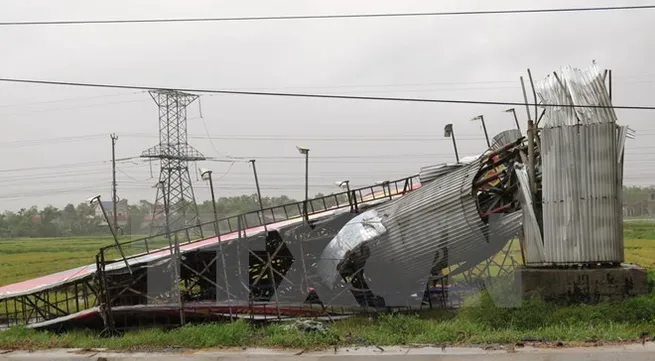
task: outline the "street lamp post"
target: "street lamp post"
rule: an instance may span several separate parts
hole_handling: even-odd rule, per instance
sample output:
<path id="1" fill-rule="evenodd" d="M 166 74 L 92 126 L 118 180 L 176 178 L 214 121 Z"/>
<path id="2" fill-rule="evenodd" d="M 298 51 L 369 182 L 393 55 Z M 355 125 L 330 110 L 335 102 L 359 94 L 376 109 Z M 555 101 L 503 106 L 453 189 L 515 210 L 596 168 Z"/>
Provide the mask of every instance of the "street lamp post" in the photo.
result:
<path id="1" fill-rule="evenodd" d="M 132 272 L 128 262 L 126 258 L 119 242 L 116 234 L 116 230 L 111 224 L 103 204 L 100 199 L 100 194 L 88 200 L 92 205 L 96 200 L 101 210 L 106 221 L 109 226 L 111 232 L 117 248 L 130 274 L 132 274 Z"/>
<path id="2" fill-rule="evenodd" d="M 471 119 L 473 121 L 479 120 L 481 121 L 485 136 L 486 141 L 489 149 L 491 146 L 488 135 L 486 127 L 483 116 L 482 114 Z"/>
<path id="3" fill-rule="evenodd" d="M 213 213 L 214 217 L 214 226 L 220 252 L 223 271 L 223 276 L 225 284 L 225 288 L 227 295 L 228 307 L 230 315 L 230 319 L 232 319 L 231 294 L 230 294 L 226 268 L 225 257 L 222 246 L 221 235 L 220 231 L 218 214 L 217 212 L 215 195 L 212 178 L 212 170 L 200 168 L 199 171 L 200 171 L 202 180 L 209 182 L 211 196 Z"/>
<path id="4" fill-rule="evenodd" d="M 520 130 L 521 132 L 519 122 L 514 108 L 509 108 L 511 109 L 507 109 L 503 112 L 511 112 L 513 115 L 517 129 L 518 129 L 520 133 Z"/>
<path id="5" fill-rule="evenodd" d="M 342 180 L 344 181 L 339 181 L 335 182 L 335 185 L 340 188 L 345 189 L 346 189 L 347 193 L 348 200 L 351 212 L 352 212 L 353 208 L 351 197 L 351 193 L 349 185 L 349 180 Z"/>
<path id="6" fill-rule="evenodd" d="M 444 137 L 451 137 L 452 139 L 455 155 L 457 164 L 459 162 L 458 152 L 457 148 L 454 131 L 453 126 L 452 124 L 447 124 L 444 129 Z"/>
<path id="7" fill-rule="evenodd" d="M 258 176 L 255 163 L 256 162 L 255 158 L 248 161 L 252 164 L 255 181 L 258 199 L 258 201 L 260 209 L 260 217 L 261 215 L 260 222 L 263 224 L 265 232 L 267 232 L 267 227 L 266 222 L 263 211 L 263 205 L 261 193 L 259 184 L 258 180 Z"/>
<path id="8" fill-rule="evenodd" d="M 309 224 L 308 205 L 308 177 L 309 155 L 309 150 L 310 149 L 297 146 L 298 147 L 296 147 L 300 154 L 306 155 L 305 156 L 305 198 L 303 206 L 303 210 L 306 222 Z"/>

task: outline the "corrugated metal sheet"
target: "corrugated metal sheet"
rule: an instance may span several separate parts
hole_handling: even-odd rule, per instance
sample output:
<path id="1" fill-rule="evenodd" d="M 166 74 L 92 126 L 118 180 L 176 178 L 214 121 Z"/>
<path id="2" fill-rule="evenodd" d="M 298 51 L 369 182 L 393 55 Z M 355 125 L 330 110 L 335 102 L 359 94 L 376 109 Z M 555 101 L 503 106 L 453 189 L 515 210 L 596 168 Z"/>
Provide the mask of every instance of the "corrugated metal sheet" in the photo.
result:
<path id="1" fill-rule="evenodd" d="M 425 184 L 434 180 L 437 178 L 449 173 L 456 169 L 468 164 L 478 161 L 480 159 L 480 155 L 476 155 L 472 156 L 467 156 L 460 159 L 458 163 L 443 163 L 435 165 L 426 166 L 421 168 L 419 174 L 419 179 L 421 184 Z"/>
<path id="2" fill-rule="evenodd" d="M 492 146 L 491 148 L 495 150 L 499 149 L 508 144 L 514 142 L 522 137 L 521 132 L 517 129 L 510 129 L 499 133 L 493 137 L 492 142 Z"/>
<path id="3" fill-rule="evenodd" d="M 618 145 L 616 119 L 601 72 L 595 64 L 586 70 L 565 67 L 536 85 L 540 97 L 544 103 L 570 105 L 559 107 L 548 107 L 543 123 L 541 146 L 542 169 L 544 261 L 548 263 L 570 264 L 574 263 L 623 262 L 623 245 L 620 214 L 616 211 L 620 208 L 620 179 L 618 158 Z M 590 108 L 577 106 L 601 105 L 606 107 Z"/>
<path id="4" fill-rule="evenodd" d="M 584 108 L 567 106 L 563 107 L 548 107 L 543 122 L 544 127 L 568 126 L 615 122 L 617 118 L 611 104 L 607 90 L 605 86 L 603 74 L 595 64 L 584 70 L 576 69 L 569 66 L 563 68 L 555 74 L 551 74 L 544 80 L 535 84 L 535 88 L 543 103 L 548 104 L 576 105 L 580 106 L 591 105 L 599 105 L 603 107 L 589 108 Z"/>
<path id="5" fill-rule="evenodd" d="M 618 161 L 621 136 L 617 136 L 616 117 L 604 81 L 604 76 L 595 64 L 584 70 L 565 67 L 535 85 L 543 103 L 567 105 L 559 107 L 548 107 L 543 123 L 541 147 L 542 169 L 544 262 L 549 263 L 576 263 L 623 262 L 623 244 L 619 209 L 621 205 L 620 198 L 622 180 Z M 603 106 L 594 108 L 580 107 L 590 106 Z"/>
<path id="6" fill-rule="evenodd" d="M 374 227 L 378 235 L 374 237 L 366 237 L 370 233 L 352 234 L 347 237 L 357 237 L 346 242 L 338 237 L 332 241 L 347 246 L 346 252 L 352 252 L 363 246 L 369 254 L 364 267 L 368 286 L 374 293 L 384 298 L 387 304 L 417 306 L 422 299 L 412 299 L 407 296 L 424 288 L 432 268 L 438 259 L 444 265 L 455 265 L 461 262 L 468 262 L 472 265 L 493 255 L 505 245 L 520 230 L 522 213 L 518 212 L 491 218 L 494 225 L 485 224 L 480 218 L 472 190 L 473 178 L 481 165 L 477 161 L 463 166 L 441 177 L 400 199 L 378 206 L 370 216 L 378 219 L 380 226 Z M 339 277 L 339 270 L 334 268 L 334 264 L 342 261 L 344 252 L 335 252 L 339 247 L 328 246 L 321 256 L 318 267 L 325 268 L 321 273 L 323 281 L 328 284 Z M 491 234 L 490 228 L 494 229 L 495 234 Z"/>
<path id="7" fill-rule="evenodd" d="M 525 261 L 527 265 L 539 265 L 544 263 L 544 251 L 543 240 L 539 224 L 534 211 L 534 205 L 530 190 L 529 179 L 525 166 L 521 164 L 516 164 L 514 168 L 519 182 L 519 199 L 523 213 L 523 220 L 524 242 L 522 246 L 524 249 Z"/>
<path id="8" fill-rule="evenodd" d="M 425 184 L 434 180 L 439 177 L 449 173 L 458 168 L 462 166 L 462 164 L 450 164 L 445 163 L 441 164 L 422 167 L 420 170 L 419 177 L 421 184 Z"/>
<path id="9" fill-rule="evenodd" d="M 542 175 L 545 263 L 565 263 L 623 262 L 622 236 L 620 232 L 620 219 L 616 208 L 620 206 L 618 185 L 617 140 L 615 122 L 603 122 L 578 126 L 569 126 L 547 127 L 542 131 Z"/>

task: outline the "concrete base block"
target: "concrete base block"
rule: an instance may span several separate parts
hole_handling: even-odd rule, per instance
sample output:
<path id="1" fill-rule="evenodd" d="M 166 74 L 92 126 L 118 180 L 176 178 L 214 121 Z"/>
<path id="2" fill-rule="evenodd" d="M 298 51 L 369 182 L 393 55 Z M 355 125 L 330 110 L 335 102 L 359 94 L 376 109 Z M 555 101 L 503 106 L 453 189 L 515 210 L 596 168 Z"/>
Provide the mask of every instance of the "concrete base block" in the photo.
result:
<path id="1" fill-rule="evenodd" d="M 646 269 L 633 265 L 625 264 L 614 268 L 579 268 L 575 269 L 522 267 L 518 269 L 515 275 L 517 284 L 524 299 L 538 298 L 546 301 L 569 304 L 574 303 L 596 303 L 602 301 L 617 301 L 645 294 L 649 292 Z"/>

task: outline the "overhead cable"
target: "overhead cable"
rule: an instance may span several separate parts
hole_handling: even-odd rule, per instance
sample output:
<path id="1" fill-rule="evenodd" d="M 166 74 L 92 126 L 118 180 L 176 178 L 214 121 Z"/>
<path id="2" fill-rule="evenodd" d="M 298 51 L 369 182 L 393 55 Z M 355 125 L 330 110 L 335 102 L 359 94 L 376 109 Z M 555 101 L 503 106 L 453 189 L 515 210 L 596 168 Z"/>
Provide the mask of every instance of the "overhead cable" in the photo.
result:
<path id="1" fill-rule="evenodd" d="M 425 12 L 385 13 L 353 14 L 300 15 L 266 16 L 234 17 L 177 18 L 141 19 L 88 20 L 65 20 L 43 21 L 8 21 L 0 22 L 0 26 L 52 25 L 79 25 L 102 24 L 134 24 L 157 23 L 187 23 L 210 22 L 231 22 L 254 21 L 293 20 L 345 19 L 374 18 L 424 17 L 447 16 L 488 15 L 506 15 L 552 13 L 583 12 L 616 11 L 655 9 L 655 5 L 638 5 L 636 6 L 579 7 L 575 8 L 556 8 L 489 10 L 471 11 Z"/>
<path id="2" fill-rule="evenodd" d="M 239 91 L 233 90 L 219 90 L 195 88 L 171 88 L 151 86 L 122 85 L 114 84 L 91 83 L 60 81 L 54 81 L 8 78 L 0 78 L 0 81 L 18 83 L 85 87 L 127 89 L 150 90 L 154 89 L 195 93 L 201 93 L 233 95 L 270 96 L 300 98 L 336 99 L 351 100 L 387 101 L 404 102 L 433 103 L 488 105 L 517 106 L 525 106 L 526 103 L 519 102 L 485 101 L 479 100 L 466 100 L 444 99 L 393 97 L 381 97 L 327 94 L 292 93 L 272 92 Z M 655 106 L 628 106 L 614 105 L 610 106 L 594 105 L 548 104 L 535 104 L 527 103 L 530 106 L 576 108 L 606 108 L 640 110 L 655 110 Z"/>

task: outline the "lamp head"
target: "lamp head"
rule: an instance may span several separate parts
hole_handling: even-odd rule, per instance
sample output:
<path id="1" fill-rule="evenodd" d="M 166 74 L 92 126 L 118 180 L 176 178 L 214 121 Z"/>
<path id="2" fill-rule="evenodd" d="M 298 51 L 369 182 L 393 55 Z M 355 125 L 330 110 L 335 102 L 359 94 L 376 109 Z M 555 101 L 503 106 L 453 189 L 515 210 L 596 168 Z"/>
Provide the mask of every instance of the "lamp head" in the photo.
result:
<path id="1" fill-rule="evenodd" d="M 349 182 L 349 180 L 344 180 L 340 181 L 336 181 L 335 184 L 337 187 L 344 188 L 348 186 Z"/>
<path id="2" fill-rule="evenodd" d="M 92 197 L 88 199 L 89 203 L 92 204 L 93 204 L 94 201 L 99 200 L 101 196 L 99 195 Z"/>
<path id="3" fill-rule="evenodd" d="M 199 172 L 202 179 L 202 180 L 206 180 L 205 181 L 210 179 L 210 176 L 212 172 L 210 169 L 204 168 L 199 168 Z"/>
<path id="4" fill-rule="evenodd" d="M 453 128 L 452 124 L 447 124 L 444 129 L 444 137 L 451 137 L 453 129 Z"/>
<path id="5" fill-rule="evenodd" d="M 507 113 L 511 112 L 514 112 L 515 110 L 515 108 L 510 108 L 505 110 L 503 111 L 505 112 L 509 112 Z"/>
<path id="6" fill-rule="evenodd" d="M 307 154 L 309 153 L 309 149 L 307 148 L 302 147 L 298 146 L 296 146 L 297 149 L 300 154 Z"/>
<path id="7" fill-rule="evenodd" d="M 479 115 L 471 119 L 471 121 L 474 121 L 483 119 L 483 115 Z"/>

